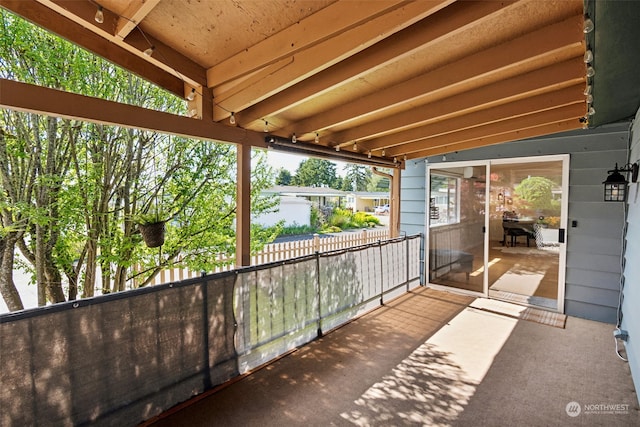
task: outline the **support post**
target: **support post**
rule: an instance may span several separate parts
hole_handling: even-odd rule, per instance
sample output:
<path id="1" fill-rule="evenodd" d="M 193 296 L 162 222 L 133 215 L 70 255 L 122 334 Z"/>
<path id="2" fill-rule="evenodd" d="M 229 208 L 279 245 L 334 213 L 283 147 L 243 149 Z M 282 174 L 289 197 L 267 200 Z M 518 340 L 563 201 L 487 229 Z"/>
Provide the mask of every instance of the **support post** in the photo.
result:
<path id="1" fill-rule="evenodd" d="M 400 234 L 400 206 L 401 172 L 400 168 L 393 168 L 393 177 L 390 183 L 391 195 L 389 226 L 390 238 L 397 238 Z"/>
<path id="2" fill-rule="evenodd" d="M 400 168 L 393 168 L 393 175 L 379 171 L 376 167 L 372 167 L 372 171 L 374 174 L 388 178 L 390 182 L 390 191 L 389 228 L 389 238 L 393 239 L 400 235 L 400 192 L 401 172 Z"/>
<path id="3" fill-rule="evenodd" d="M 237 188 L 236 201 L 237 205 L 236 210 L 236 267 L 248 266 L 251 264 L 250 241 L 250 230 L 251 182 L 251 147 L 247 145 L 237 145 Z"/>

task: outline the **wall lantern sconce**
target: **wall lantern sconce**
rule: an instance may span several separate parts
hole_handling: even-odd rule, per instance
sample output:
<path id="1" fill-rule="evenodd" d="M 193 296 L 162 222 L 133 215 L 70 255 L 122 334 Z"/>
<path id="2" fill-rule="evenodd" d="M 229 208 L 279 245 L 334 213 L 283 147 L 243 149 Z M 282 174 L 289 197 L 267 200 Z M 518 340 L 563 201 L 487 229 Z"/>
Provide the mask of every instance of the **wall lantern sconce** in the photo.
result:
<path id="1" fill-rule="evenodd" d="M 638 163 L 628 164 L 621 168 L 618 168 L 617 162 L 614 169 L 608 171 L 609 175 L 603 183 L 604 185 L 604 201 L 624 202 L 626 199 L 628 181 L 622 173 L 632 173 L 631 179 L 633 183 L 637 182 L 639 166 Z"/>

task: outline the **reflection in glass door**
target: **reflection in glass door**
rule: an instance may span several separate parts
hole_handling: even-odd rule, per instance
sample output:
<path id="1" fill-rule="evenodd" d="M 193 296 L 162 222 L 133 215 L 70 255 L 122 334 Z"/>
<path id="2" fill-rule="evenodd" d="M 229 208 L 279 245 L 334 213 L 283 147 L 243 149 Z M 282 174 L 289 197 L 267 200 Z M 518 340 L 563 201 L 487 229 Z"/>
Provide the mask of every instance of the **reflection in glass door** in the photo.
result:
<path id="1" fill-rule="evenodd" d="M 490 169 L 489 206 L 489 224 L 488 289 L 489 297 L 524 304 L 562 311 L 559 301 L 559 283 L 563 282 L 560 277 L 561 252 L 564 248 L 564 231 L 563 198 L 567 194 L 563 192 L 564 176 L 563 172 L 564 158 L 547 158 L 543 161 L 499 162 L 492 162 Z"/>
<path id="2" fill-rule="evenodd" d="M 483 165 L 469 165 L 429 168 L 429 283 L 456 288 L 484 295 L 484 268 L 485 250 L 484 237 L 486 205 L 486 175 L 487 167 Z"/>

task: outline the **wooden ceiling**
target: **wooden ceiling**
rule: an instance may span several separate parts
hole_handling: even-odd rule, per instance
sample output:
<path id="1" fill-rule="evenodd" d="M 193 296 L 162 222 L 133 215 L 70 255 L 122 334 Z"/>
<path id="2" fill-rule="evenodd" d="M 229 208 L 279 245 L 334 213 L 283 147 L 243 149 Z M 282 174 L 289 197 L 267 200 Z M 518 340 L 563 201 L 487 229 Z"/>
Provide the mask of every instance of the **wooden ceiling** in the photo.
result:
<path id="1" fill-rule="evenodd" d="M 393 0 L 144 0 L 122 1 L 0 0 L 1 6 L 161 86 L 183 98 L 195 89 L 195 101 L 189 101 L 192 120 L 214 121 L 264 135 L 265 129 L 279 141 L 298 140 L 293 149 L 321 151 L 339 156 L 358 153 L 362 157 L 403 160 L 456 151 L 585 127 L 587 117 L 584 13 L 582 0 L 552 1 L 526 0 L 511 1 Z M 105 19 L 101 24 L 94 19 L 99 6 Z M 153 46 L 151 57 L 142 53 Z"/>

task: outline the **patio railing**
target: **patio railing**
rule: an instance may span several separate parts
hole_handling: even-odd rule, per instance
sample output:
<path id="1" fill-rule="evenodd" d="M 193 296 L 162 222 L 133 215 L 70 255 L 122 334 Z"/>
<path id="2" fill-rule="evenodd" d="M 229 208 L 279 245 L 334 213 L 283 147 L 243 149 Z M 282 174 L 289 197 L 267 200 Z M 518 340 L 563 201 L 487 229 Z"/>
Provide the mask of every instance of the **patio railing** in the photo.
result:
<path id="1" fill-rule="evenodd" d="M 335 251 L 322 253 L 171 283 L 45 307 L 0 315 L 0 355 L 3 365 L 0 375 L 0 426 L 40 425 L 134 425 L 156 415 L 172 406 L 303 344 L 352 319 L 360 313 L 419 284 L 421 236 L 416 235 Z"/>

